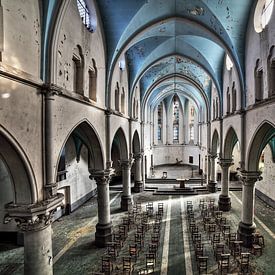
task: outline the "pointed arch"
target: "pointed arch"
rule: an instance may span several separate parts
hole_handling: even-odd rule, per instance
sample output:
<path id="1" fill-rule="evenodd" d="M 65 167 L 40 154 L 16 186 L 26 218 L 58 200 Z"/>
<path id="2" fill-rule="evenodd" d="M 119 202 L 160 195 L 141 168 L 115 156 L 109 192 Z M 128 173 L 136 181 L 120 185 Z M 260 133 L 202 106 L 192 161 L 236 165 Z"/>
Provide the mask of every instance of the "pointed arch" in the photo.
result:
<path id="1" fill-rule="evenodd" d="M 119 155 L 119 159 L 122 160 L 127 160 L 128 158 L 128 150 L 126 138 L 125 134 L 122 128 L 120 127 L 116 132 L 113 139 L 112 146 L 113 149 L 113 146 L 117 146 L 118 151 Z"/>
<path id="2" fill-rule="evenodd" d="M 232 159 L 232 155 L 233 151 L 235 145 L 239 140 L 237 136 L 236 132 L 232 126 L 228 129 L 226 136 L 225 135 L 224 146 L 224 152 L 223 150 L 224 158 L 227 159 Z"/>
<path id="3" fill-rule="evenodd" d="M 60 151 L 56 167 L 58 167 L 62 156 L 64 153 L 64 149 L 70 137 L 74 138 L 76 149 L 76 157 L 78 157 L 80 153 L 83 143 L 87 147 L 89 154 L 89 169 L 102 170 L 104 169 L 104 157 L 102 144 L 100 140 L 99 136 L 93 126 L 86 120 L 81 121 L 74 126 L 68 134 L 64 142 Z M 57 170 L 56 173 L 57 176 Z"/>
<path id="4" fill-rule="evenodd" d="M 264 121 L 257 129 L 254 134 L 249 147 L 248 146 L 248 151 L 246 163 L 248 172 L 249 171 L 258 171 L 259 160 L 262 152 L 265 147 L 271 140 L 275 135 L 275 125 L 268 121 Z"/>
<path id="5" fill-rule="evenodd" d="M 134 154 L 139 153 L 140 153 L 141 150 L 140 139 L 137 129 L 134 134 L 132 144 L 133 152 Z"/>
<path id="6" fill-rule="evenodd" d="M 10 176 L 10 182 L 14 185 L 10 187 L 14 190 L 14 203 L 19 204 L 27 204 L 36 203 L 38 199 L 38 192 L 34 174 L 30 163 L 24 151 L 17 142 L 15 138 L 7 131 L 0 125 L 0 156 Z M 1 181 L 0 184 L 1 187 Z"/>
<path id="7" fill-rule="evenodd" d="M 217 130 L 215 129 L 213 134 L 212 137 L 212 144 L 211 148 L 212 150 L 212 154 L 216 155 L 218 151 L 218 147 L 220 143 L 219 138 L 219 136 Z"/>

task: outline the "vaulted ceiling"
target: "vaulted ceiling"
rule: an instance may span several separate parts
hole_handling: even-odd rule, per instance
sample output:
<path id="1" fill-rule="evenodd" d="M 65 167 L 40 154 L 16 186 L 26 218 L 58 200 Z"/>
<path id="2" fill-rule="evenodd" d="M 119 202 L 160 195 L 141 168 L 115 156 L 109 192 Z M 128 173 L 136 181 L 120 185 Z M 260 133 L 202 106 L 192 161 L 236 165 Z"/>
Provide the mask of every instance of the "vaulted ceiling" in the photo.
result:
<path id="1" fill-rule="evenodd" d="M 180 75 L 197 84 L 209 100 L 211 83 L 213 83 L 221 97 L 223 68 L 226 53 L 229 55 L 236 67 L 243 92 L 245 84 L 244 75 L 244 61 L 245 37 L 249 14 L 254 0 L 169 0 L 131 0 L 127 1 L 121 0 L 114 1 L 106 0 L 97 1 L 106 38 L 109 73 L 107 86 L 110 82 L 114 68 L 121 55 L 125 55 L 129 78 L 129 90 L 133 91 L 139 81 L 141 90 L 141 101 L 150 91 L 156 99 L 156 94 L 171 84 L 171 76 Z M 189 81 L 182 82 L 181 78 L 177 77 L 177 90 L 193 97 L 192 90 L 185 88 Z"/>
<path id="2" fill-rule="evenodd" d="M 244 66 L 245 36 L 251 7 L 256 4 L 253 0 L 141 0 L 97 0 L 96 2 L 103 27 L 105 37 L 107 53 L 107 95 L 110 94 L 112 77 L 115 68 L 123 55 L 128 71 L 130 98 L 137 84 L 140 84 L 141 94 L 141 102 L 147 100 L 150 105 L 164 89 L 170 92 L 177 86 L 177 93 L 183 93 L 185 97 L 195 98 L 198 104 L 209 105 L 210 101 L 210 88 L 214 84 L 221 99 L 222 99 L 223 80 L 222 80 L 225 55 L 228 54 L 233 62 L 239 77 L 242 94 L 245 90 Z M 46 46 L 51 22 L 58 12 L 61 1 L 53 0 L 43 1 L 44 19 L 44 38 Z M 92 6 L 93 0 L 85 0 L 88 8 Z M 47 46 L 43 48 L 45 57 L 47 53 Z"/>

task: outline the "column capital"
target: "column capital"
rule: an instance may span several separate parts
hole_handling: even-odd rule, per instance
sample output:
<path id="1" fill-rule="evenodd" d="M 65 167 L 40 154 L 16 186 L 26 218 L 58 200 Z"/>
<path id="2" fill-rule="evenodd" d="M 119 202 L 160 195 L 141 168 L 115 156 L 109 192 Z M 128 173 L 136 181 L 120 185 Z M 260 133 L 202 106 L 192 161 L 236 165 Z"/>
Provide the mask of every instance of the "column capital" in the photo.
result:
<path id="1" fill-rule="evenodd" d="M 131 167 L 133 163 L 133 159 L 131 158 L 127 160 L 122 160 L 121 159 L 120 164 L 122 168 L 123 169 L 131 169 Z"/>
<path id="2" fill-rule="evenodd" d="M 135 160 L 136 161 L 142 159 L 143 155 L 143 153 L 141 152 L 134 154 L 134 156 L 133 156 Z"/>
<path id="3" fill-rule="evenodd" d="M 50 98 L 54 96 L 54 95 L 58 95 L 62 94 L 62 88 L 56 85 L 57 84 L 49 83 L 48 83 L 43 85 L 43 89 L 46 96 L 46 98 Z"/>
<path id="4" fill-rule="evenodd" d="M 114 173 L 114 169 L 113 168 L 109 168 L 104 170 L 99 170 L 89 169 L 90 174 L 89 178 L 92 179 L 94 178 L 96 182 L 97 185 L 105 185 L 109 184 L 109 182 L 111 178 Z"/>
<path id="5" fill-rule="evenodd" d="M 110 115 L 114 114 L 114 110 L 113 110 L 109 108 L 105 110 L 105 115 L 108 116 L 112 116 Z"/>
<path id="6" fill-rule="evenodd" d="M 241 170 L 240 172 L 241 174 L 240 179 L 243 185 L 248 186 L 254 186 L 254 185 L 258 180 L 262 180 L 261 173 L 260 171 L 251 171 Z"/>
<path id="7" fill-rule="evenodd" d="M 226 159 L 220 158 L 218 162 L 219 165 L 223 168 L 228 168 L 234 164 L 232 159 Z"/>
<path id="8" fill-rule="evenodd" d="M 37 231 L 41 230 L 45 228 L 51 224 L 53 215 L 59 205 L 60 206 L 62 204 L 63 194 L 57 194 L 54 199 L 50 200 L 46 200 L 39 202 L 35 204 L 25 205 L 17 205 L 13 203 L 6 204 L 6 209 L 8 213 L 4 216 L 4 223 L 6 224 L 13 220 L 17 223 L 17 225 L 21 231 Z"/>
<path id="9" fill-rule="evenodd" d="M 211 153 L 210 152 L 209 157 L 213 160 L 215 160 L 217 158 L 217 154 Z"/>

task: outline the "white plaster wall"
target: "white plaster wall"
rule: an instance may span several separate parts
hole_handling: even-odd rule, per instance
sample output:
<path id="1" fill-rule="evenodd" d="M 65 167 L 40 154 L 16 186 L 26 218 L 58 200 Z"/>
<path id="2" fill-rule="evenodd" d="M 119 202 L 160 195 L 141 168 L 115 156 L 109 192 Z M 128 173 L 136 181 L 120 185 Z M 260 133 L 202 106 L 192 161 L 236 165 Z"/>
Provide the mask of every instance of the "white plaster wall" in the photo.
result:
<path id="1" fill-rule="evenodd" d="M 72 58 L 74 49 L 77 45 L 81 46 L 84 57 L 84 77 L 83 81 L 84 85 L 84 96 L 89 97 L 89 92 L 88 87 L 89 83 L 88 78 L 88 73 L 89 67 L 92 67 L 92 59 L 94 59 L 97 67 L 97 100 L 96 105 L 101 106 L 105 106 L 105 50 L 103 42 L 101 26 L 99 25 L 94 33 L 88 31 L 82 22 L 77 8 L 76 1 L 70 0 L 68 2 L 64 2 L 65 10 L 60 18 L 59 27 L 56 31 L 56 40 L 53 45 L 53 66 L 52 71 L 56 74 L 52 76 L 52 82 L 69 91 L 73 91 L 73 63 Z"/>
<path id="2" fill-rule="evenodd" d="M 270 149 L 269 145 L 267 145 L 264 150 L 264 167 L 265 168 L 261 169 L 262 173 L 262 181 L 260 181 L 256 182 L 256 189 L 257 189 L 272 199 L 275 200 L 275 163 L 273 162 L 271 149 Z"/>
<path id="3" fill-rule="evenodd" d="M 193 165 L 198 165 L 199 163 L 199 155 L 201 152 L 198 146 L 186 145 L 187 146 L 179 145 L 167 145 L 169 146 L 162 145 L 164 146 L 158 145 L 160 146 L 154 146 L 153 148 L 154 160 L 154 165 L 169 164 L 176 163 L 176 158 L 183 161 L 183 164 L 189 164 L 189 156 L 193 156 Z"/>
<path id="4" fill-rule="evenodd" d="M 55 96 L 53 112 L 53 124 L 55 127 L 53 133 L 53 146 L 54 144 L 53 158 L 56 159 L 55 166 L 56 170 L 59 155 L 69 136 L 75 127 L 84 121 L 88 122 L 97 134 L 101 146 L 103 157 L 104 164 L 105 162 L 106 151 L 105 118 L 104 111 L 93 107 L 87 104 L 72 100 L 66 97 L 59 96 Z"/>
<path id="5" fill-rule="evenodd" d="M 14 1 L 6 0 L 2 0 L 1 3 L 3 7 L 3 15 L 4 37 L 3 36 L 4 44 L 4 48 L 2 54 L 2 62 L 12 67 L 23 71 L 37 78 L 40 78 L 40 65 L 41 43 L 41 29 L 39 1 L 33 0 L 20 0 Z"/>
<path id="6" fill-rule="evenodd" d="M 0 121 L 0 125 L 9 132 L 20 145 L 22 149 L 25 153 L 29 161 L 34 173 L 38 191 L 38 199 L 42 198 L 43 173 L 42 168 L 43 167 L 42 160 L 42 124 L 43 120 L 42 111 L 42 97 L 37 89 L 8 79 L 0 76 L 0 108 L 1 112 Z M 3 98 L 3 94 L 8 94 L 8 98 Z"/>
<path id="7" fill-rule="evenodd" d="M 96 188 L 96 184 L 94 180 L 89 179 L 88 162 L 88 151 L 87 147 L 83 145 L 81 150 L 80 157 L 78 163 L 76 159 L 76 154 L 74 142 L 71 136 L 67 142 L 65 148 L 65 157 L 66 169 L 67 173 L 66 176 L 66 180 L 58 182 L 58 188 L 66 187 L 70 186 L 70 204 L 73 205 L 73 204 Z"/>

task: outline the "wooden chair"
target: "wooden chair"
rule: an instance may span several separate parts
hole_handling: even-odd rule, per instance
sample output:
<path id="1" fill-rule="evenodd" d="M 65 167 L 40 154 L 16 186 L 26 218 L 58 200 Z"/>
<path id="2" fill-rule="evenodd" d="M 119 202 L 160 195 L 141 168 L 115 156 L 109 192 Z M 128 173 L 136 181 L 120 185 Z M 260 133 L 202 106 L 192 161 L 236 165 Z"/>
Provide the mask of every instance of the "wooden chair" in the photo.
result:
<path id="1" fill-rule="evenodd" d="M 254 255 L 257 255 L 259 253 L 261 256 L 262 254 L 262 253 L 264 245 L 264 240 L 263 236 L 258 233 L 254 233 L 253 235 L 252 246 L 252 250 L 251 250 Z"/>
<path id="2" fill-rule="evenodd" d="M 196 233 L 192 235 L 193 244 L 196 245 L 197 243 L 201 243 L 201 234 L 197 233 Z"/>
<path id="3" fill-rule="evenodd" d="M 156 261 L 155 254 L 153 253 L 146 253 L 146 268 L 147 272 L 153 271 L 154 272 Z"/>
<path id="4" fill-rule="evenodd" d="M 164 211 L 164 203 L 158 203 L 158 213 L 162 215 L 163 215 Z"/>
<path id="5" fill-rule="evenodd" d="M 223 237 L 223 238 L 226 242 L 229 237 L 230 231 L 231 230 L 230 225 L 226 224 L 222 224 L 221 227 L 221 229 Z"/>
<path id="6" fill-rule="evenodd" d="M 240 241 L 236 240 L 237 241 L 233 241 L 231 248 L 231 254 L 234 258 L 235 259 L 241 255 L 242 250 L 241 245 L 243 242 L 244 241 Z"/>
<path id="7" fill-rule="evenodd" d="M 118 255 L 118 250 L 117 250 L 115 242 L 109 242 L 105 245 L 107 245 L 107 249 L 106 252 L 108 255 L 109 256 L 113 259 L 115 260 Z"/>
<path id="8" fill-rule="evenodd" d="M 199 208 L 200 210 L 204 208 L 205 205 L 206 207 L 206 201 L 204 199 L 200 199 L 199 202 Z"/>
<path id="9" fill-rule="evenodd" d="M 220 211 L 214 211 L 215 222 L 218 224 L 219 224 L 222 217 L 222 213 L 224 212 Z"/>
<path id="10" fill-rule="evenodd" d="M 214 254 L 216 261 L 222 260 L 221 259 L 221 255 L 225 253 L 224 251 L 225 249 L 225 245 L 223 243 L 219 243 L 217 244 L 216 245 L 214 250 Z"/>
<path id="11" fill-rule="evenodd" d="M 139 255 L 139 250 L 137 244 L 129 244 L 129 256 L 135 261 L 136 261 Z"/>
<path id="12" fill-rule="evenodd" d="M 221 254 L 220 256 L 220 260 L 218 262 L 218 268 L 220 271 L 222 275 L 225 270 L 227 274 L 228 272 L 229 274 L 229 260 L 230 254 Z"/>
<path id="13" fill-rule="evenodd" d="M 204 248 L 203 244 L 199 243 L 198 242 L 195 246 L 195 255 L 197 262 L 198 260 L 198 258 L 203 256 L 204 252 Z"/>
<path id="14" fill-rule="evenodd" d="M 207 265 L 208 257 L 206 256 L 199 256 L 198 258 L 197 267 L 198 265 L 198 270 L 199 274 L 206 273 L 207 273 Z"/>
<path id="15" fill-rule="evenodd" d="M 121 240 L 123 240 L 123 243 L 125 241 L 128 235 L 127 232 L 127 226 L 123 225 L 119 225 L 119 230 L 118 234 L 120 235 Z"/>
<path id="16" fill-rule="evenodd" d="M 116 248 L 118 252 L 120 251 L 123 246 L 123 241 L 120 236 L 119 234 L 115 233 L 113 234 L 112 235 L 112 242 L 115 243 Z"/>
<path id="17" fill-rule="evenodd" d="M 133 270 L 132 260 L 131 257 L 123 257 L 123 264 L 122 266 L 123 274 L 132 274 Z"/>
<path id="18" fill-rule="evenodd" d="M 135 233 L 135 244 L 137 244 L 138 248 L 142 249 L 140 248 L 144 247 L 144 238 L 142 234 Z"/>
<path id="19" fill-rule="evenodd" d="M 152 216 L 154 212 L 153 202 L 152 204 L 152 202 L 148 202 L 146 206 L 146 214 L 147 212 L 148 216 Z"/>
<path id="20" fill-rule="evenodd" d="M 113 270 L 113 265 L 111 259 L 111 257 L 107 256 L 102 256 L 101 271 L 102 272 L 105 274 L 109 274 L 107 275 L 111 274 L 111 273 Z"/>
<path id="21" fill-rule="evenodd" d="M 211 233 L 215 233 L 216 231 L 216 224 L 215 223 L 211 223 L 207 225 L 208 230 L 207 231 L 209 232 L 207 232 L 210 240 L 211 238 Z"/>
<path id="22" fill-rule="evenodd" d="M 151 235 L 151 243 L 156 244 L 158 247 L 159 245 L 159 238 L 160 238 L 159 234 L 154 233 L 152 234 Z"/>
<path id="23" fill-rule="evenodd" d="M 212 236 L 211 242 L 213 249 L 215 248 L 216 244 L 220 243 L 221 239 L 220 237 L 220 233 L 214 233 Z"/>
<path id="24" fill-rule="evenodd" d="M 227 246 L 228 244 L 230 251 L 233 245 L 233 242 L 237 240 L 237 233 L 229 233 L 227 241 Z"/>
<path id="25" fill-rule="evenodd" d="M 158 246 L 156 243 L 150 243 L 149 246 L 149 253 L 151 253 L 155 254 L 155 258 L 157 258 Z"/>
<path id="26" fill-rule="evenodd" d="M 240 259 L 239 261 L 240 271 L 244 273 L 248 273 L 249 271 L 250 257 L 250 253 L 241 253 Z"/>

